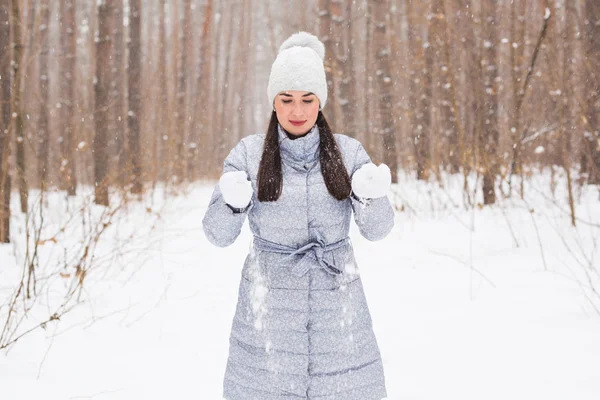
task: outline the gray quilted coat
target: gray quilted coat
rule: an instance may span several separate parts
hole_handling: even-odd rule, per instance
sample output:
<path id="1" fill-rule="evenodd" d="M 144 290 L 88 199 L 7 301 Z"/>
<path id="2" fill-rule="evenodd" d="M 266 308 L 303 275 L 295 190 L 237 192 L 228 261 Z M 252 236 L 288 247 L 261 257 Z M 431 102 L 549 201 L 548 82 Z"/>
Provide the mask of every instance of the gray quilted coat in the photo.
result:
<path id="1" fill-rule="evenodd" d="M 215 245 L 222 247 L 232 244 L 238 236 L 247 216 L 254 238 L 242 270 L 238 301 L 231 332 L 229 354 L 224 380 L 224 398 L 228 400 L 290 400 L 294 399 L 327 400 L 379 400 L 386 397 L 383 367 L 360 277 L 348 235 L 352 211 L 362 236 L 373 241 L 382 239 L 393 229 L 394 213 L 388 197 L 363 200 L 353 197 L 339 202 L 328 193 L 320 170 L 319 153 L 319 131 L 316 125 L 306 136 L 293 140 L 279 127 L 283 180 L 282 196 L 275 202 L 260 202 L 257 198 L 257 177 L 265 135 L 257 134 L 243 138 L 231 151 L 224 162 L 224 172 L 239 170 L 247 172 L 254 190 L 253 200 L 247 210 L 236 213 L 224 202 L 217 184 L 203 220 L 203 229 L 208 240 Z M 349 175 L 371 160 L 358 140 L 336 133 L 335 137 Z"/>

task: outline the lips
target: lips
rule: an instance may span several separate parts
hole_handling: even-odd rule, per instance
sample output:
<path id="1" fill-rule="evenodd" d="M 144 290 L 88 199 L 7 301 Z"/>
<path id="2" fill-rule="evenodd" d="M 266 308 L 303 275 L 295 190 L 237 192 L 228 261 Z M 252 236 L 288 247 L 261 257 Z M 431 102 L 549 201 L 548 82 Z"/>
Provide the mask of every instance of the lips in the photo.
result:
<path id="1" fill-rule="evenodd" d="M 304 125 L 306 121 L 290 121 L 292 120 L 288 121 L 293 125 L 296 126 L 300 126 Z"/>

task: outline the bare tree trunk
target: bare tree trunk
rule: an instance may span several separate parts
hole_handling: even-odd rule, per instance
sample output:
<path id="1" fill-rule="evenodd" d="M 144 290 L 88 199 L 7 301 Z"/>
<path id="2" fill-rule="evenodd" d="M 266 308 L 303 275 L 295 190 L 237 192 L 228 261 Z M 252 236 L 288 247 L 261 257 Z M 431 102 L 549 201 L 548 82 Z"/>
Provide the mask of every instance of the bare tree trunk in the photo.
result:
<path id="1" fill-rule="evenodd" d="M 439 112 L 439 120 L 440 126 L 439 131 L 442 135 L 442 143 L 447 143 L 447 158 L 451 173 L 458 173 L 461 165 L 461 149 L 459 137 L 458 118 L 453 104 L 454 82 L 453 76 L 454 72 L 449 55 L 449 48 L 452 43 L 447 21 L 444 0 L 434 0 L 432 7 L 432 14 L 430 20 L 430 44 L 432 48 L 434 60 L 437 62 L 436 85 L 437 91 L 440 95 L 437 105 Z"/>
<path id="2" fill-rule="evenodd" d="M 584 135 L 584 144 L 585 148 L 582 157 L 582 170 L 588 173 L 588 180 L 589 184 L 593 184 L 600 185 L 600 72 L 598 68 L 600 64 L 600 3 L 596 0 L 585 0 L 585 6 L 584 13 L 586 21 L 584 25 L 584 47 L 586 55 L 585 60 L 585 73 L 587 82 L 585 86 L 586 108 L 586 127 Z"/>
<path id="3" fill-rule="evenodd" d="M 132 172 L 131 181 L 131 192 L 135 194 L 139 194 L 143 192 L 143 187 L 141 173 L 141 158 L 142 160 L 140 141 L 140 119 L 142 114 L 141 105 L 141 4 L 141 0 L 129 0 L 130 13 L 129 20 L 130 22 L 128 46 L 128 100 L 129 110 L 127 114 L 128 129 L 129 151 Z"/>
<path id="4" fill-rule="evenodd" d="M 422 180 L 428 180 L 430 173 L 431 161 L 429 136 L 428 128 L 430 124 L 429 119 L 430 111 L 429 107 L 424 109 L 423 107 L 428 105 L 429 99 L 423 98 L 427 95 L 420 90 L 426 90 L 427 85 L 424 81 L 426 78 L 426 72 L 425 57 L 424 53 L 426 45 L 422 37 L 422 26 L 419 20 L 422 14 L 422 10 L 417 9 L 414 3 L 408 0 L 407 6 L 407 10 L 409 25 L 408 29 L 410 77 L 409 102 L 409 109 L 411 113 L 411 127 L 415 153 L 417 173 L 417 179 Z"/>
<path id="5" fill-rule="evenodd" d="M 237 73 L 240 79 L 239 86 L 243 88 L 239 95 L 239 107 L 242 107 L 244 111 L 244 117 L 239 121 L 239 134 L 237 140 L 248 134 L 248 125 L 252 126 L 254 114 L 254 107 L 251 106 L 249 101 L 252 97 L 250 94 L 254 88 L 253 79 L 256 69 L 256 53 L 253 49 L 255 48 L 255 41 L 253 35 L 254 31 L 253 20 L 253 13 L 252 0 L 244 0 L 243 5 L 247 8 L 244 12 L 244 27 L 240 32 L 239 43 L 247 43 L 247 45 L 242 47 L 239 56 L 241 60 L 247 60 L 247 66 L 244 74 Z M 301 16 L 305 16 L 304 12 Z"/>
<path id="6" fill-rule="evenodd" d="M 515 0 L 511 5 L 510 32 L 510 38 L 511 42 L 510 51 L 510 57 L 512 88 L 513 105 L 509 112 L 509 124 L 510 136 L 512 140 L 512 153 L 513 153 L 510 171 L 509 186 L 512 193 L 512 177 L 516 174 L 521 174 L 522 168 L 521 164 L 520 145 L 519 137 L 521 133 L 519 110 L 523 100 L 518 99 L 524 94 L 521 86 L 522 76 L 522 67 L 524 63 L 523 59 L 524 55 L 526 38 L 526 20 L 525 16 L 526 10 L 526 1 L 521 0 L 521 8 L 517 12 L 518 2 Z"/>
<path id="7" fill-rule="evenodd" d="M 211 50 L 213 19 L 213 0 L 207 0 L 204 7 L 203 14 L 203 21 L 199 49 L 199 67 L 200 71 L 196 83 L 196 94 L 194 104 L 194 122 L 190 140 L 195 145 L 190 147 L 188 164 L 188 168 L 197 171 L 199 166 L 204 173 L 209 170 L 208 162 L 210 157 L 204 155 L 201 161 L 198 158 L 200 153 L 198 149 L 203 148 L 209 143 L 210 109 L 207 105 L 210 95 L 210 82 L 212 78 L 211 58 L 210 56 Z"/>
<path id="8" fill-rule="evenodd" d="M 328 103 L 331 104 L 330 110 L 332 110 L 331 114 L 332 118 L 331 123 L 335 132 L 345 132 L 345 128 L 344 119 L 341 115 L 341 108 L 344 101 L 340 96 L 344 71 L 343 66 L 344 62 L 343 58 L 343 54 L 347 49 L 343 42 L 344 18 L 342 5 L 343 0 L 329 0 L 329 40 L 327 44 L 326 60 L 329 66 L 331 84 L 329 88 Z"/>
<path id="9" fill-rule="evenodd" d="M 50 5 L 49 0 L 40 0 L 40 18 L 41 20 L 39 28 L 40 47 L 39 60 L 39 85 L 40 97 L 39 108 L 38 131 L 38 174 L 42 191 L 45 191 L 48 185 L 49 149 L 49 114 L 48 110 L 49 104 L 49 87 L 50 75 L 48 66 L 49 58 L 49 34 L 50 12 Z"/>
<path id="10" fill-rule="evenodd" d="M 165 12 L 166 0 L 158 0 L 159 11 L 158 48 L 158 76 L 159 96 L 157 108 L 158 120 L 157 128 L 160 133 L 157 137 L 159 150 L 159 160 L 158 165 L 159 179 L 166 181 L 168 177 L 167 173 L 168 169 L 168 139 L 170 135 L 169 128 L 169 117 L 168 109 L 169 101 L 168 97 L 167 70 L 167 56 L 165 18 Z"/>
<path id="11" fill-rule="evenodd" d="M 111 72 L 111 103 L 113 103 L 114 119 L 114 132 L 115 148 L 114 163 L 117 167 L 117 180 L 122 187 L 129 183 L 130 172 L 128 162 L 129 158 L 127 146 L 126 132 L 125 99 L 125 71 L 124 69 L 125 49 L 123 13 L 123 0 L 114 0 L 113 13 L 114 23 L 112 49 L 113 58 L 111 62 L 113 66 Z"/>
<path id="12" fill-rule="evenodd" d="M 193 177 L 188 172 L 187 166 L 189 151 L 193 146 L 190 141 L 190 137 L 192 126 L 192 116 L 193 114 L 192 99 L 194 95 L 193 88 L 193 84 L 196 72 L 194 64 L 194 49 L 196 48 L 195 26 L 193 18 L 195 6 L 190 0 L 184 0 L 184 12 L 183 31 L 185 46 L 183 50 L 185 63 L 183 65 L 185 76 L 185 90 L 184 94 L 185 102 L 185 111 L 183 126 L 183 138 L 184 140 L 180 156 L 181 167 L 182 173 L 188 181 L 192 181 Z M 241 43 L 246 39 L 244 38 L 238 43 Z"/>
<path id="13" fill-rule="evenodd" d="M 462 84 L 468 87 L 471 93 L 466 108 L 467 123 L 469 127 L 465 143 L 469 142 L 466 153 L 470 155 L 468 162 L 463 164 L 464 168 L 463 196 L 470 205 L 475 205 L 477 201 L 476 193 L 469 193 L 468 173 L 474 170 L 478 182 L 482 171 L 484 154 L 483 145 L 484 119 L 483 105 L 485 101 L 485 89 L 482 84 L 484 79 L 483 54 L 483 24 L 481 18 L 481 4 L 476 11 L 477 0 L 467 0 L 467 5 L 473 13 L 465 18 L 465 49 L 467 53 L 465 63 L 468 69 L 462 77 Z M 469 84 L 472 79 L 477 84 Z M 479 30 L 476 29 L 479 24 Z"/>
<path id="14" fill-rule="evenodd" d="M 365 134 L 365 142 L 364 144 L 369 154 L 373 155 L 374 153 L 373 126 L 373 121 L 371 112 L 369 99 L 371 94 L 372 82 L 373 51 L 372 46 L 367 45 L 365 51 L 365 62 L 363 71 L 364 81 L 364 90 L 367 94 L 363 104 L 364 104 L 364 110 L 365 122 L 364 126 Z M 371 2 L 366 2 L 365 29 L 365 39 L 368 44 L 372 41 L 372 37 L 371 33 L 372 29 L 372 10 L 373 6 Z"/>
<path id="15" fill-rule="evenodd" d="M 517 88 L 521 81 L 520 72 L 522 64 L 523 66 L 524 51 L 522 50 L 516 54 L 511 53 L 513 77 L 513 93 L 515 104 L 514 109 L 511 113 L 511 136 L 513 143 L 513 158 L 511 166 L 511 178 L 514 173 L 522 173 L 521 162 L 521 148 L 525 132 L 522 133 L 521 120 L 522 106 L 534 72 L 539 53 L 548 30 L 548 24 L 551 14 L 546 14 L 546 10 L 549 10 L 549 0 L 544 0 L 544 12 L 542 28 L 536 43 L 532 56 L 530 65 L 528 66 L 522 88 Z M 524 198 L 524 179 L 521 179 L 520 196 Z M 522 32 L 522 41 L 526 42 L 524 21 L 523 23 Z M 523 20 L 526 12 L 524 5 L 522 10 Z M 510 48 L 514 49 L 515 45 Z"/>
<path id="16" fill-rule="evenodd" d="M 10 34 L 11 30 L 10 11 L 11 0 L 0 0 L 0 109 L 1 113 L 0 126 L 0 243 L 10 243 L 10 214 L 11 184 L 9 172 L 9 161 L 11 118 L 11 58 Z"/>
<path id="17" fill-rule="evenodd" d="M 498 24 L 496 11 L 496 2 L 493 0 L 486 0 L 482 2 L 483 26 L 484 31 L 483 44 L 483 50 L 482 65 L 484 70 L 483 75 L 484 80 L 483 109 L 479 111 L 483 113 L 483 121 L 481 161 L 483 162 L 483 196 L 485 205 L 494 204 L 496 201 L 496 194 L 495 183 L 498 172 L 497 159 L 497 152 L 499 141 L 498 112 L 498 95 L 497 82 L 498 70 L 497 66 Z"/>
<path id="18" fill-rule="evenodd" d="M 341 8 L 341 1 L 338 6 L 340 15 L 339 24 L 336 24 L 336 29 L 340 29 L 336 34 L 339 40 L 335 53 L 336 62 L 339 68 L 338 93 L 337 99 L 339 104 L 341 116 L 337 126 L 338 131 L 352 137 L 356 137 L 357 132 L 356 121 L 355 121 L 357 109 L 356 105 L 355 86 L 356 82 L 355 79 L 356 75 L 354 69 L 354 46 L 352 42 L 353 36 L 352 6 L 353 2 L 349 0 L 346 0 L 344 9 Z"/>
<path id="19" fill-rule="evenodd" d="M 23 68 L 22 62 L 23 60 L 22 26 L 20 5 L 20 1 L 12 1 L 12 23 L 13 71 L 12 104 L 11 108 L 13 117 L 16 142 L 16 163 L 19 188 L 21 212 L 26 213 L 28 210 L 28 186 L 26 168 L 27 163 L 25 149 L 25 139 L 23 129 L 23 117 L 22 92 L 21 87 L 23 80 L 22 74 Z M 48 156 L 46 151 L 46 158 L 41 160 L 47 161 Z M 42 92 L 42 96 L 46 93 Z M 47 134 L 45 137 L 47 142 Z"/>
<path id="20" fill-rule="evenodd" d="M 429 37 L 427 37 L 422 50 L 423 68 L 420 75 L 421 76 L 422 92 L 418 106 L 419 119 L 417 149 L 421 163 L 421 175 L 418 179 L 428 179 L 433 171 L 435 172 L 437 165 L 433 161 L 434 156 L 433 153 L 432 143 L 435 143 L 435 137 L 433 129 L 432 112 L 433 82 L 434 54 Z M 429 30 L 427 30 L 427 35 L 429 34 Z"/>
<path id="21" fill-rule="evenodd" d="M 574 57 L 574 42 L 575 32 L 572 31 L 577 27 L 576 11 L 573 2 L 567 0 L 564 7 L 565 17 L 563 27 L 562 43 L 563 47 L 563 71 L 562 81 L 563 85 L 561 111 L 561 144 L 562 164 L 566 174 L 568 199 L 571 213 L 571 220 L 572 226 L 576 227 L 575 209 L 573 191 L 573 180 L 571 174 L 571 159 L 572 143 L 571 138 L 577 126 L 574 116 L 574 91 L 573 87 L 574 83 L 575 68 Z"/>
<path id="22" fill-rule="evenodd" d="M 113 4 L 112 0 L 104 0 L 98 4 L 98 37 L 96 41 L 96 80 L 94 88 L 95 96 L 95 113 L 94 117 L 95 127 L 95 134 L 93 142 L 94 168 L 95 190 L 95 203 L 100 205 L 109 206 L 107 171 L 107 150 L 109 130 L 108 126 L 110 115 L 109 116 L 110 98 L 110 55 L 112 26 L 112 8 Z"/>
<path id="23" fill-rule="evenodd" d="M 186 179 L 185 168 L 185 162 L 184 147 L 187 137 L 186 133 L 187 129 L 187 104 L 186 99 L 188 75 L 189 73 L 187 65 L 187 52 L 192 33 L 191 28 L 192 27 L 190 19 L 191 9 L 191 0 L 184 0 L 184 4 L 183 15 L 180 19 L 181 25 L 178 31 L 178 46 L 180 43 L 180 51 L 177 52 L 176 57 L 179 61 L 177 66 L 177 81 L 176 100 L 177 108 L 175 114 L 177 128 L 175 137 L 176 139 L 175 173 L 179 181 Z"/>
<path id="24" fill-rule="evenodd" d="M 77 39 L 76 4 L 74 0 L 65 0 L 60 2 L 60 39 L 61 52 L 60 67 L 61 109 L 61 131 L 62 133 L 60 143 L 61 161 L 59 169 L 59 180 L 61 188 L 67 190 L 69 196 L 73 196 L 76 194 L 77 182 L 76 169 L 74 157 L 75 148 L 74 143 L 74 130 L 77 125 L 77 121 L 75 113 L 75 87 L 76 65 Z"/>
<path id="25" fill-rule="evenodd" d="M 170 4 L 169 8 L 169 19 L 172 28 L 171 35 L 171 47 L 173 51 L 168 59 L 173 61 L 170 64 L 171 71 L 168 74 L 173 77 L 171 81 L 173 91 L 169 104 L 169 136 L 168 147 L 170 162 L 170 166 L 169 179 L 173 179 L 178 183 L 182 181 L 181 168 L 182 134 L 180 127 L 181 120 L 180 115 L 184 111 L 180 109 L 180 97 L 181 93 L 179 87 L 181 74 L 181 43 L 182 39 L 180 14 L 179 9 L 179 0 L 175 0 L 174 4 Z"/>
<path id="26" fill-rule="evenodd" d="M 211 176 L 217 176 L 220 169 L 219 161 L 224 159 L 223 154 L 226 150 L 222 123 L 222 116 L 224 111 L 223 104 L 223 89 L 224 87 L 223 74 L 224 67 L 222 61 L 223 57 L 222 50 L 222 43 L 227 43 L 227 39 L 224 37 L 227 31 L 227 27 L 225 23 L 219 23 L 216 27 L 216 37 L 212 57 L 215 67 L 215 72 L 212 78 L 210 93 L 214 96 L 214 105 L 213 110 L 215 113 L 212 118 L 210 127 L 207 133 L 210 136 L 211 148 L 213 152 L 209 170 Z M 219 1 L 216 14 L 220 16 L 220 22 L 224 21 L 228 14 L 222 2 Z"/>
<path id="27" fill-rule="evenodd" d="M 458 83 L 465 79 L 466 73 L 463 68 L 461 72 L 461 57 L 457 57 L 457 61 L 450 57 L 451 49 L 453 52 L 455 48 L 451 28 L 450 17 L 451 13 L 448 9 L 447 4 L 447 0 L 441 0 L 441 10 L 442 15 L 445 39 L 444 54 L 444 58 L 448 71 L 443 75 L 446 81 L 445 85 L 449 85 L 449 94 L 450 108 L 452 116 L 449 120 L 454 126 L 456 132 L 449 135 L 451 172 L 455 170 L 455 164 L 462 168 L 462 172 L 464 179 L 464 185 L 467 185 L 469 173 L 471 169 L 469 162 L 471 152 L 466 148 L 468 137 L 467 139 L 466 127 L 469 122 L 461 114 L 461 104 L 468 104 L 473 100 L 468 97 L 462 102 L 459 101 L 459 92 Z M 460 19 L 455 16 L 453 25 L 458 25 Z M 463 189 L 463 193 L 469 200 L 470 194 Z M 461 34 L 460 31 L 453 35 Z"/>
<path id="28" fill-rule="evenodd" d="M 398 182 L 397 171 L 398 167 L 397 158 L 393 111 L 393 80 L 391 76 L 390 59 L 391 55 L 390 44 L 390 40 L 387 29 L 389 22 L 389 16 L 390 0 L 378 0 L 373 2 L 373 17 L 376 29 L 373 40 L 377 52 L 376 67 L 377 94 L 379 98 L 379 110 L 381 117 L 381 129 L 380 133 L 383 144 L 383 161 L 389 166 L 392 176 L 392 182 Z"/>
<path id="29" fill-rule="evenodd" d="M 331 0 L 319 0 L 319 10 L 318 14 L 319 18 L 318 22 L 319 26 L 319 37 L 325 47 L 325 58 L 324 63 L 328 88 L 327 113 L 326 117 L 333 130 L 337 132 L 337 127 L 338 119 L 336 109 L 336 95 L 335 86 L 337 70 L 336 61 L 334 54 L 335 43 L 332 34 L 332 21 Z"/>
<path id="30" fill-rule="evenodd" d="M 142 177 L 146 176 L 151 184 L 151 190 L 154 191 L 159 181 L 158 162 L 160 157 L 159 146 L 161 138 L 158 103 L 160 96 L 159 89 L 158 64 L 159 66 L 158 26 L 159 22 L 157 17 L 159 0 L 148 2 L 140 3 L 139 15 L 140 21 L 145 21 L 139 28 L 140 32 L 141 74 L 144 78 L 140 83 L 140 107 L 142 114 L 136 116 L 139 126 L 140 134 L 139 138 L 140 148 L 148 151 L 142 151 L 140 160 L 141 164 Z M 146 85 L 144 80 L 152 81 L 155 85 Z M 143 169 L 147 167 L 147 172 Z M 133 111 L 130 107 L 129 112 Z"/>
<path id="31" fill-rule="evenodd" d="M 242 1 L 237 12 L 240 18 L 235 39 L 236 43 L 235 49 L 232 56 L 231 67 L 234 71 L 233 75 L 228 86 L 230 90 L 231 109 L 236 110 L 239 114 L 239 118 L 230 118 L 231 133 L 230 137 L 233 145 L 240 140 L 243 135 L 248 116 L 248 109 L 252 109 L 251 105 L 244 101 L 247 97 L 246 93 L 250 91 L 249 83 L 248 79 L 252 72 L 253 66 L 249 56 L 249 52 L 251 44 L 251 38 L 248 33 L 248 26 L 250 22 L 248 9 L 249 5 L 246 1 Z M 242 70 L 235 69 L 237 65 L 245 65 Z"/>
<path id="32" fill-rule="evenodd" d="M 39 52 L 39 44 L 33 40 L 38 38 L 38 31 L 40 23 L 40 16 L 38 10 L 39 0 L 27 0 L 27 19 L 23 26 L 23 41 L 24 47 L 21 62 L 21 89 L 22 115 L 30 115 L 23 120 L 24 139 L 26 138 L 27 145 L 36 153 L 32 160 L 28 165 L 29 169 L 34 169 L 36 178 L 39 165 L 39 160 L 37 156 L 37 126 L 38 110 L 35 109 L 39 102 L 38 88 L 39 84 L 38 80 L 32 78 L 37 72 L 37 64 Z"/>
<path id="33" fill-rule="evenodd" d="M 560 127 L 563 122 L 563 118 L 562 113 L 564 108 L 561 97 L 557 94 L 562 90 L 563 68 L 562 48 L 561 44 L 563 32 L 560 24 L 564 17 L 559 14 L 562 6 L 557 2 L 552 5 L 552 13 L 556 16 L 549 21 L 550 38 L 549 43 L 551 47 L 544 53 L 549 81 L 556 88 L 552 91 L 550 96 L 544 96 L 544 102 L 547 102 L 545 109 L 547 113 L 546 118 L 556 121 L 558 127 L 556 130 L 556 138 L 548 141 L 544 143 L 545 149 L 545 160 L 550 169 L 550 190 L 552 195 L 556 195 L 557 179 L 556 179 L 558 168 L 562 166 L 562 160 L 563 156 L 561 128 Z"/>
<path id="34" fill-rule="evenodd" d="M 222 103 L 224 107 L 221 116 L 221 121 L 222 131 L 226 134 L 221 136 L 226 140 L 222 143 L 224 152 L 223 159 L 226 154 L 227 149 L 231 147 L 231 140 L 234 134 L 234 119 L 231 118 L 229 110 L 234 110 L 234 104 L 235 78 L 232 78 L 234 66 L 232 64 L 236 59 L 235 55 L 239 52 L 239 43 L 236 30 L 240 30 L 243 22 L 236 17 L 243 18 L 244 13 L 239 11 L 243 2 L 236 2 L 231 4 L 228 11 L 231 13 L 230 20 L 231 25 L 229 29 L 227 46 L 225 51 L 226 55 L 223 73 L 224 77 L 223 80 L 224 84 L 222 85 L 223 99 Z M 238 88 L 237 91 L 243 90 L 243 88 Z"/>

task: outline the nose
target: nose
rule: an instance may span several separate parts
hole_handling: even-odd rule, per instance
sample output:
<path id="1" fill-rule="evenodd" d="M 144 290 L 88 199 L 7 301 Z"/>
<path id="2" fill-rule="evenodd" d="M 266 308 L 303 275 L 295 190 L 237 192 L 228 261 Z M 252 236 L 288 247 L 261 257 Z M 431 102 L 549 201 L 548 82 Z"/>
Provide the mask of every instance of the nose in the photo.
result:
<path id="1" fill-rule="evenodd" d="M 299 117 L 303 116 L 304 113 L 301 104 L 297 103 L 293 106 L 292 112 L 292 116 L 297 117 Z"/>

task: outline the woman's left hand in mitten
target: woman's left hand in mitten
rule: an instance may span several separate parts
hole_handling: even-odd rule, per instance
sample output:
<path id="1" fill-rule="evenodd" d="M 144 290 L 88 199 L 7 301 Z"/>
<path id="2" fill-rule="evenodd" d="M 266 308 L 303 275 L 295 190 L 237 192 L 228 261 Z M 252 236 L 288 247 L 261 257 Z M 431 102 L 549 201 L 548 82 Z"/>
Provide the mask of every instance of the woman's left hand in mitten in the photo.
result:
<path id="1" fill-rule="evenodd" d="M 352 189 L 355 195 L 360 198 L 367 198 L 371 199 L 385 196 L 389 192 L 391 185 L 391 172 L 388 166 L 382 163 L 378 166 L 372 163 L 368 163 L 359 168 L 352 176 Z"/>

